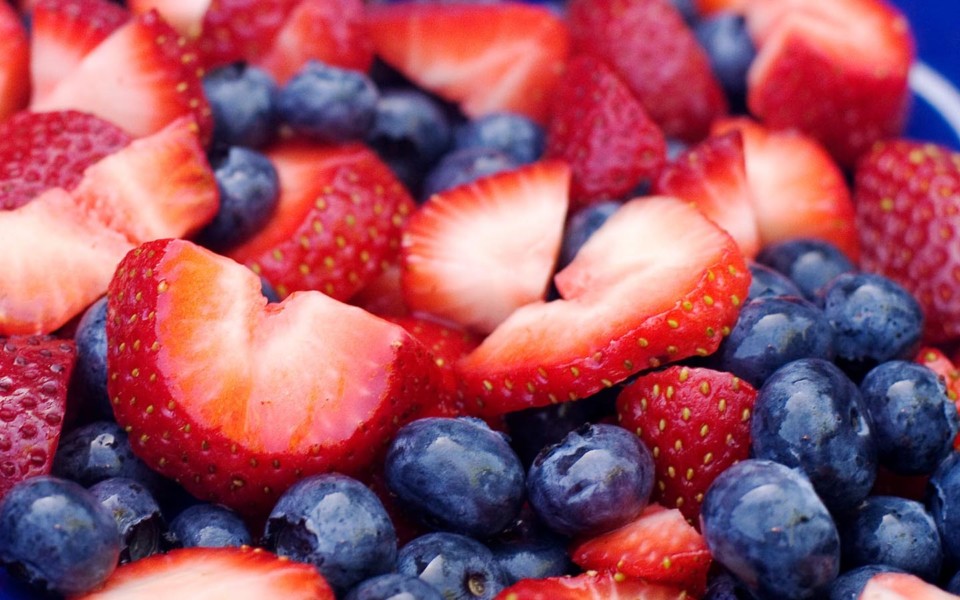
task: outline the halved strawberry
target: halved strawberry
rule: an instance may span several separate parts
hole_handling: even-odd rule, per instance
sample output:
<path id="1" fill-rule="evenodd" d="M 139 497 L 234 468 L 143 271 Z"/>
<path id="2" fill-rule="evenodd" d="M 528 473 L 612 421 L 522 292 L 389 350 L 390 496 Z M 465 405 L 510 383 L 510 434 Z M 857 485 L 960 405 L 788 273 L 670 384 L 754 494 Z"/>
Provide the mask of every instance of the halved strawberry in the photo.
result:
<path id="1" fill-rule="evenodd" d="M 3 59 L 0 63 L 0 122 L 28 105 L 30 96 L 30 78 L 29 74 L 30 56 L 30 45 L 27 33 L 21 20 L 15 9 L 5 2 L 0 5 L 0 55 Z"/>
<path id="2" fill-rule="evenodd" d="M 694 0 L 694 4 L 699 15 L 708 16 L 720 12 L 729 12 L 742 13 L 745 9 L 745 4 L 750 0 Z"/>
<path id="3" fill-rule="evenodd" d="M 676 587 L 627 578 L 609 573 L 589 572 L 574 576 L 551 577 L 542 579 L 528 579 L 522 580 L 504 589 L 496 596 L 494 600 L 687 600 L 689 596 L 686 591 Z"/>
<path id="4" fill-rule="evenodd" d="M 0 339 L 0 415 L 0 500 L 13 485 L 29 477 L 49 474 L 65 417 L 68 384 L 76 359 L 76 348 L 73 340 L 62 340 L 47 336 L 14 336 Z"/>
<path id="5" fill-rule="evenodd" d="M 707 355 L 714 351 L 734 323 L 749 286 L 749 271 L 734 240 L 693 206 L 673 197 L 649 197 L 632 200 L 616 211 L 579 251 L 574 260 L 554 277 L 561 298 L 547 303 L 531 303 L 516 310 L 461 362 L 467 403 L 488 416 L 585 397 L 619 382 L 638 371 L 695 355 Z"/>
<path id="6" fill-rule="evenodd" d="M 365 285 L 349 299 L 349 303 L 362 308 L 376 315 L 383 317 L 401 317 L 410 316 L 410 311 L 403 297 L 402 282 L 402 267 L 397 263 L 392 263 L 384 266 L 384 270 L 377 276 Z"/>
<path id="7" fill-rule="evenodd" d="M 189 38 L 196 38 L 201 34 L 203 19 L 210 5 L 212 0 L 127 0 L 127 5 L 134 14 L 143 14 L 155 9 L 172 27 L 177 30 L 179 34 Z"/>
<path id="8" fill-rule="evenodd" d="M 37 98 L 31 105 L 31 110 L 42 111 L 71 109 L 89 112 L 111 121 L 137 137 L 157 132 L 176 119 L 185 116 L 194 116 L 203 141 L 208 140 L 212 127 L 212 115 L 201 84 L 203 72 L 199 67 L 196 56 L 182 37 L 155 12 L 151 11 L 133 18 L 117 29 L 90 52 L 42 98 Z"/>
<path id="9" fill-rule="evenodd" d="M 119 566 L 101 587 L 86 594 L 75 596 L 72 600 L 131 600 L 147 598 L 176 597 L 197 600 L 216 600 L 227 598 L 234 600 L 281 598 L 288 600 L 334 600 L 334 593 L 323 577 L 313 566 L 279 557 L 263 549 L 244 546 L 227 548 L 184 548 L 172 550 L 164 554 L 158 554 Z"/>
<path id="10" fill-rule="evenodd" d="M 229 251 L 228 255 L 264 276 L 282 297 L 299 290 L 319 290 L 334 298 L 346 300 L 375 278 L 393 262 L 399 250 L 400 228 L 415 206 L 405 188 L 373 151 L 361 144 L 321 145 L 305 141 L 283 141 L 265 152 L 276 168 L 280 183 L 279 205 L 269 223 L 249 240 Z"/>
<path id="11" fill-rule="evenodd" d="M 545 122 L 552 93 L 557 83 L 569 51 L 569 37 L 565 24 L 547 8 L 518 2 L 487 4 L 461 4 L 413 3 L 370 5 L 367 10 L 367 23 L 376 53 L 386 62 L 423 87 L 450 101 L 458 103 L 466 114 L 473 117 L 496 111 L 518 112 L 540 122 Z"/>
<path id="12" fill-rule="evenodd" d="M 665 162 L 666 146 L 663 134 L 628 87 L 606 63 L 594 57 L 585 55 L 573 59 L 553 96 L 551 116 L 548 124 L 545 156 L 566 160 L 572 167 L 571 197 L 575 208 L 591 202 L 628 196 L 642 183 L 655 177 Z"/>
<path id="13" fill-rule="evenodd" d="M 561 161 L 543 161 L 511 171 L 501 172 L 433 196 L 411 217 L 404 230 L 402 241 L 402 283 L 406 302 L 413 312 L 427 313 L 483 333 L 491 331 L 515 310 L 532 302 L 543 301 L 559 252 L 568 203 L 570 169 Z"/>
<path id="14" fill-rule="evenodd" d="M 903 573 L 882 573 L 875 575 L 868 580 L 857 600 L 955 600 L 959 597 L 949 593 L 929 583 L 914 575 Z"/>
<path id="15" fill-rule="evenodd" d="M 710 552 L 703 537 L 685 518 L 679 510 L 665 508 L 657 504 L 651 504 L 634 520 L 613 531 L 588 539 L 576 542 L 571 551 L 571 559 L 583 569 L 618 573 L 652 582 L 675 585 L 696 594 L 702 593 L 706 586 L 707 575 L 712 559 Z"/>
<path id="16" fill-rule="evenodd" d="M 712 136 L 682 153 L 664 168 L 653 187 L 657 193 L 674 196 L 693 203 L 710 218 L 733 236 L 744 256 L 752 258 L 760 251 L 760 236 L 755 216 L 753 192 L 748 183 L 742 137 L 734 132 L 729 134 Z"/>
<path id="17" fill-rule="evenodd" d="M 773 130 L 747 118 L 721 119 L 714 124 L 715 135 L 738 130 L 743 137 L 747 179 L 751 189 L 755 215 L 762 245 L 798 238 L 819 238 L 833 243 L 855 262 L 859 259 L 860 246 L 857 230 L 854 204 L 843 172 L 823 146 L 811 137 L 796 130 Z"/>
<path id="18" fill-rule="evenodd" d="M 131 140 L 130 136 L 115 125 L 91 114 L 74 111 L 57 111 L 46 113 L 23 111 L 0 124 L 0 210 L 9 210 L 25 204 L 50 187 L 60 187 L 70 190 L 78 184 L 85 169 L 102 158 L 126 146 Z"/>
<path id="19" fill-rule="evenodd" d="M 575 49 L 580 52 L 595 54 L 608 62 L 633 91 L 665 134 L 694 142 L 705 136 L 712 121 L 726 112 L 727 106 L 721 87 L 712 72 L 705 52 L 670 0 L 571 0 L 568 6 L 568 20 Z"/>
<path id="20" fill-rule="evenodd" d="M 203 66 L 209 69 L 239 61 L 252 60 L 266 53 L 292 10 L 302 0 L 211 0 L 202 20 L 202 33 L 198 41 L 198 48 Z"/>
<path id="21" fill-rule="evenodd" d="M 280 304 L 268 304 L 260 290 L 260 279 L 247 268 L 185 240 L 159 240 L 142 245 L 124 258 L 109 286 L 107 319 L 109 390 L 117 420 L 129 431 L 133 448 L 152 468 L 177 480 L 198 498 L 220 502 L 246 514 L 263 515 L 290 485 L 305 475 L 334 470 L 352 475 L 368 468 L 400 426 L 419 415 L 436 394 L 438 369 L 426 349 L 402 328 L 317 292 L 294 293 Z"/>

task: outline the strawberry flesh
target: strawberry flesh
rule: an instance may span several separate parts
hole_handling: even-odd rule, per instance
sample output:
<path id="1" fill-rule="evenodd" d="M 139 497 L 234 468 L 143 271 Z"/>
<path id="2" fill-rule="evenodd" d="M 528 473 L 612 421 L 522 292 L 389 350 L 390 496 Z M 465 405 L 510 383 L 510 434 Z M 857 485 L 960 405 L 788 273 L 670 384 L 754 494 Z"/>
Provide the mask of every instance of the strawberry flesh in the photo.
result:
<path id="1" fill-rule="evenodd" d="M 686 591 L 674 586 L 662 585 L 641 580 L 626 578 L 621 575 L 608 572 L 588 572 L 575 576 L 550 577 L 541 579 L 524 579 L 503 590 L 496 596 L 494 600 L 616 600 L 620 599 L 639 600 L 684 600 L 690 597 Z"/>
<path id="2" fill-rule="evenodd" d="M 202 19 L 202 34 L 198 41 L 198 46 L 202 65 L 208 69 L 244 60 L 251 60 L 266 54 L 287 17 L 300 0 L 212 0 Z"/>
<path id="3" fill-rule="evenodd" d="M 30 44 L 27 33 L 21 20 L 15 9 L 7 3 L 0 3 L 0 56 L 4 57 L 0 65 L 0 123 L 9 116 L 26 107 L 30 98 Z"/>

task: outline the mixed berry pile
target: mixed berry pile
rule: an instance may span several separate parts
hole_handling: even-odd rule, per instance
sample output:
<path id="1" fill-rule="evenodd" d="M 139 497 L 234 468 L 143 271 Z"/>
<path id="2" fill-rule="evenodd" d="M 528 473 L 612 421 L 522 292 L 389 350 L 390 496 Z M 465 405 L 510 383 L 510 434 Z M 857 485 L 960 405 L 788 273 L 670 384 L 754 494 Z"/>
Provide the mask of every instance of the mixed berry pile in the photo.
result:
<path id="1" fill-rule="evenodd" d="M 317 0 L 26 0 L 0 3 L 0 594 L 11 599 L 254 598 L 370 600 L 759 599 L 943 599 L 960 597 L 960 338 L 960 152 L 902 136 L 911 101 L 907 75 L 915 60 L 911 26 L 887 0 L 587 0 L 462 2 Z"/>

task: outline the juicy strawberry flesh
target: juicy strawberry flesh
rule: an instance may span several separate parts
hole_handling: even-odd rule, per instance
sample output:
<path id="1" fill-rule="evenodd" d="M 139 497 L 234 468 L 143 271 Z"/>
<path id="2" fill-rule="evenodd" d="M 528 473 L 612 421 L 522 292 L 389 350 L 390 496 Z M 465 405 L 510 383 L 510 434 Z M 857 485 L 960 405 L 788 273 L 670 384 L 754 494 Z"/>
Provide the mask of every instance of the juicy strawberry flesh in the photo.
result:
<path id="1" fill-rule="evenodd" d="M 603 573 L 588 572 L 576 576 L 552 577 L 541 579 L 526 579 L 518 582 L 502 591 L 495 599 L 502 600 L 608 600 L 621 598 L 635 600 L 683 600 L 689 597 L 686 591 L 676 587 L 627 578 L 607 572 Z"/>
<path id="2" fill-rule="evenodd" d="M 254 59 L 266 53 L 290 12 L 300 0 L 213 0 L 203 17 L 202 32 L 198 44 L 202 65 L 208 69 L 242 60 Z"/>
<path id="3" fill-rule="evenodd" d="M 6 3 L 0 3 L 0 53 L 5 58 L 0 68 L 0 122 L 27 106 L 30 96 L 29 67 L 29 43 L 28 36 L 16 11 Z"/>

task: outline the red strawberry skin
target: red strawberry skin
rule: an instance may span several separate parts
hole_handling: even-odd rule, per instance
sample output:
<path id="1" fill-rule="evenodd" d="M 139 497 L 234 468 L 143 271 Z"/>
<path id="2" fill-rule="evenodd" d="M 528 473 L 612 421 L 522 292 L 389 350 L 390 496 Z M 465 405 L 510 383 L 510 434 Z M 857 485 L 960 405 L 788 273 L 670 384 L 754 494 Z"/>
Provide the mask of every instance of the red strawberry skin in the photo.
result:
<path id="1" fill-rule="evenodd" d="M 861 265 L 863 269 L 884 274 L 901 284 L 917 298 L 925 312 L 925 337 L 930 342 L 946 342 L 960 338 L 960 256 L 955 252 L 960 231 L 960 154 L 941 146 L 904 140 L 892 140 L 875 144 L 858 164 L 855 174 L 854 195 L 858 228 L 862 250 Z"/>
<path id="2" fill-rule="evenodd" d="M 248 60 L 265 55 L 272 45 L 275 37 L 285 22 L 287 17 L 300 0 L 212 0 L 202 20 L 202 33 L 198 42 L 198 48 L 203 66 L 210 69 L 241 60 Z"/>
<path id="3" fill-rule="evenodd" d="M 47 336 L 12 336 L 0 339 L 0 500 L 17 483 L 30 477 L 49 474 L 58 443 L 65 414 L 68 384 L 76 359 L 76 348 L 72 340 L 62 340 Z"/>
<path id="4" fill-rule="evenodd" d="M 946 387 L 948 397 L 960 411 L 960 370 L 955 365 L 953 361 L 940 350 L 934 347 L 926 347 L 920 349 L 915 357 L 914 361 L 933 370 L 943 381 Z M 954 447 L 960 450 L 960 433 L 954 440 Z"/>
<path id="5" fill-rule="evenodd" d="M 542 579 L 528 579 L 522 580 L 503 590 L 496 596 L 495 600 L 663 600 L 686 600 L 689 596 L 686 591 L 676 587 L 627 578 L 607 572 L 601 573 L 589 572 L 575 576 L 553 577 Z"/>
<path id="6" fill-rule="evenodd" d="M 30 53 L 28 35 L 19 16 L 13 7 L 5 2 L 0 4 L 0 53 L 3 57 L 3 61 L 0 65 L 0 122 L 27 105 L 30 95 L 30 84 L 29 67 Z"/>

